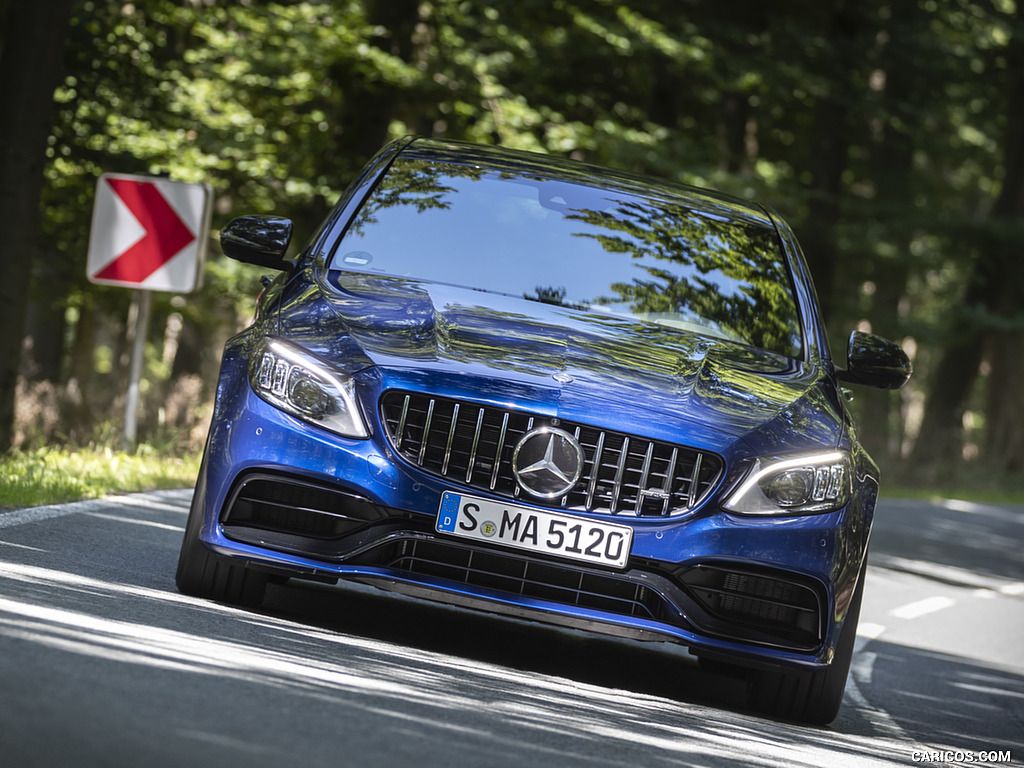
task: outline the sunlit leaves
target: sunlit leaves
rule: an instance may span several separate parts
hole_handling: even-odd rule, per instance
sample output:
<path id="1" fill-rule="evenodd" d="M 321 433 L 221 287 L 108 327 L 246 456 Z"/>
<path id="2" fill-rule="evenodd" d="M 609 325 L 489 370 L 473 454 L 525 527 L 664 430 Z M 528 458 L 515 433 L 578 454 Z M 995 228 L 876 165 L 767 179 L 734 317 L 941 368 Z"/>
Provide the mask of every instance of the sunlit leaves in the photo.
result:
<path id="1" fill-rule="evenodd" d="M 179 180 L 210 182 L 216 193 L 215 229 L 236 213 L 273 211 L 295 218 L 300 233 L 310 232 L 376 147 L 407 132 L 466 139 L 558 154 L 724 190 L 771 204 L 805 233 L 817 223 L 808 214 L 820 196 L 813 148 L 829 140 L 814 117 L 820 104 L 831 99 L 844 105 L 848 135 L 837 199 L 836 252 L 843 255 L 841 287 L 882 282 L 892 266 L 910 264 L 904 315 L 930 328 L 957 295 L 1004 179 L 999 149 L 1007 131 L 1007 82 L 1016 69 L 1007 52 L 1019 12 L 1011 0 L 864 2 L 657 0 L 321 0 L 265 2 L 149 0 L 134 2 L 79 2 L 71 27 L 64 81 L 55 93 L 55 122 L 47 151 L 45 220 L 48 248 L 82 272 L 95 178 L 103 171 L 166 173 Z M 913 145 L 906 184 L 898 188 L 887 177 L 886 152 L 898 140 Z M 838 314 L 872 312 L 874 297 L 851 292 Z"/>

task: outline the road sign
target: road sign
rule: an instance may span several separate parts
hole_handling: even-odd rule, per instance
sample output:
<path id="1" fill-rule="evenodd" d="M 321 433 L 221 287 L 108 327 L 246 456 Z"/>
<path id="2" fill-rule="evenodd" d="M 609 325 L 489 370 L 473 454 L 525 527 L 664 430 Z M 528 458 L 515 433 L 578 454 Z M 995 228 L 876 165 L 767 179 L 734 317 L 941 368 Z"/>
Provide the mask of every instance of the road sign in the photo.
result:
<path id="1" fill-rule="evenodd" d="M 177 182 L 161 178 L 120 174 L 102 174 L 97 183 L 87 262 L 87 278 L 94 283 L 180 293 L 190 292 L 199 287 L 209 230 L 212 192 L 208 185 Z"/>

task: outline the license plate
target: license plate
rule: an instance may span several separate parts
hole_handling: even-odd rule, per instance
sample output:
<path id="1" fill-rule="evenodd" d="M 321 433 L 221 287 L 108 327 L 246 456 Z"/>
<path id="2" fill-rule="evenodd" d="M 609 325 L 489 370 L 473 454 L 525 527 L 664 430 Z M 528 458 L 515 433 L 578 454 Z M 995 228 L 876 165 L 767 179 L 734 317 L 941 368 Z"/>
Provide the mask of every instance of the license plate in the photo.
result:
<path id="1" fill-rule="evenodd" d="M 436 531 L 470 539 L 500 544 L 513 548 L 563 557 L 602 565 L 624 568 L 629 555 L 633 530 L 629 526 L 586 520 L 570 515 L 532 509 L 446 491 L 442 495 L 436 526 Z"/>

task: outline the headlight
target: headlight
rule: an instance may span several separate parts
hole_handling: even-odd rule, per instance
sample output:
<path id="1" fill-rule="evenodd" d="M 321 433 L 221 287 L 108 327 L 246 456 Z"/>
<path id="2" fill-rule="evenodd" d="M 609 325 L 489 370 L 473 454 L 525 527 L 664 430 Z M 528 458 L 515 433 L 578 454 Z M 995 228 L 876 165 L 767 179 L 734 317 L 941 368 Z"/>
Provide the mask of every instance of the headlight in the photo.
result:
<path id="1" fill-rule="evenodd" d="M 346 375 L 330 370 L 326 364 L 304 351 L 284 342 L 275 340 L 266 342 L 256 356 L 250 374 L 251 387 L 261 398 L 290 414 L 346 437 L 367 438 L 369 433 L 361 416 L 352 379 Z"/>
<path id="2" fill-rule="evenodd" d="M 722 506 L 725 510 L 748 515 L 797 515 L 832 511 L 845 505 L 849 500 L 852 487 L 852 472 L 848 454 L 836 451 L 789 459 L 768 461 L 758 460 L 743 483 L 733 492 Z"/>

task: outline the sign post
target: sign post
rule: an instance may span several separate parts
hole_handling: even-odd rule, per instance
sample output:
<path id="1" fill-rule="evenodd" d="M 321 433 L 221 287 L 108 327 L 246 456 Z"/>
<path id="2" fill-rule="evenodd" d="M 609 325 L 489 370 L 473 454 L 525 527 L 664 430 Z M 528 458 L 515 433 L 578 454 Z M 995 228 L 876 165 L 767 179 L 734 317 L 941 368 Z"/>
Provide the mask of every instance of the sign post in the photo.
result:
<path id="1" fill-rule="evenodd" d="M 134 448 L 140 385 L 151 304 L 151 292 L 155 290 L 182 293 L 192 292 L 200 286 L 212 208 L 212 189 L 206 184 L 188 184 L 155 177 L 118 174 L 102 174 L 97 183 L 87 261 L 87 277 L 93 283 L 133 288 L 137 290 L 134 334 L 127 394 L 123 443 L 125 450 Z"/>
<path id="2" fill-rule="evenodd" d="M 140 385 L 145 353 L 145 344 L 148 333 L 151 306 L 152 292 L 148 290 L 137 290 L 134 303 L 135 317 L 134 337 L 132 347 L 122 443 L 122 450 L 130 451 L 135 447 L 137 430 L 136 431 Z"/>

